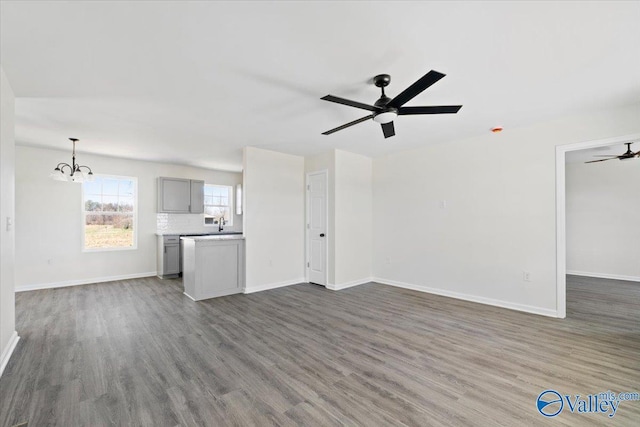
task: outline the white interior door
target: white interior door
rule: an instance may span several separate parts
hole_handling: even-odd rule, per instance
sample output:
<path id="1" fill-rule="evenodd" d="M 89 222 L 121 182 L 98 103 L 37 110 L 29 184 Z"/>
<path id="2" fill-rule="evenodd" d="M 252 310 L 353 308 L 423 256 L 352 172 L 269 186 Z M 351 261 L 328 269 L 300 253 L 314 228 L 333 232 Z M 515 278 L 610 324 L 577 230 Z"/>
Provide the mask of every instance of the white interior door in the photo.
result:
<path id="1" fill-rule="evenodd" d="M 307 174 L 307 276 L 309 282 L 326 286 L 327 282 L 327 175 L 327 171 L 321 171 Z"/>

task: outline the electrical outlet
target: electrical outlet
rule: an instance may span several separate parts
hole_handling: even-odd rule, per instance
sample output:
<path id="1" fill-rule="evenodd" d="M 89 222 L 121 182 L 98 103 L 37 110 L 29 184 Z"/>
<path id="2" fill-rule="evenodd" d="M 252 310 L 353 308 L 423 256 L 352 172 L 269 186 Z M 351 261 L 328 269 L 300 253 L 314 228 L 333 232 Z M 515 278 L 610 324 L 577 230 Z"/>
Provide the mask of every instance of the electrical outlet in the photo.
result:
<path id="1" fill-rule="evenodd" d="M 531 274 L 531 272 L 525 271 L 523 271 L 523 281 L 530 282 L 532 281 Z"/>
<path id="2" fill-rule="evenodd" d="M 446 209 L 447 207 L 447 201 L 445 200 L 441 200 L 439 205 L 441 209 Z"/>
<path id="3" fill-rule="evenodd" d="M 385 262 L 386 264 L 390 264 L 391 262 L 390 258 L 386 257 L 388 258 L 385 258 Z"/>

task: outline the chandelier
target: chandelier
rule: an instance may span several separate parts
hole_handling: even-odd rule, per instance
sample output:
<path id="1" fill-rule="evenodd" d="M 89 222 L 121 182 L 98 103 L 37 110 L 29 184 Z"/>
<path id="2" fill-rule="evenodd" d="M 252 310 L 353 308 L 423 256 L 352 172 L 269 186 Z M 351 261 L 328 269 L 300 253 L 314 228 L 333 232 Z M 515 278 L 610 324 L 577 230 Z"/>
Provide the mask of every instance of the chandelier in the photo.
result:
<path id="1" fill-rule="evenodd" d="M 68 138 L 73 142 L 72 163 L 71 165 L 64 163 L 59 163 L 50 175 L 52 179 L 60 181 L 80 182 L 87 181 L 92 181 L 95 179 L 91 169 L 87 166 L 77 164 L 75 154 L 75 145 L 78 139 L 74 138 Z M 82 171 L 83 168 L 89 171 L 86 173 Z"/>

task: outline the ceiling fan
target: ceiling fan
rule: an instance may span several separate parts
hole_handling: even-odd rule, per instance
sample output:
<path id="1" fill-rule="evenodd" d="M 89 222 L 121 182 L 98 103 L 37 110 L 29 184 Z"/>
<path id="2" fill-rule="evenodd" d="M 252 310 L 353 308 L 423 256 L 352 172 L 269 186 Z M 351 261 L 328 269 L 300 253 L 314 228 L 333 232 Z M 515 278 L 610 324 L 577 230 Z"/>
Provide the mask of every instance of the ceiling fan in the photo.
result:
<path id="1" fill-rule="evenodd" d="M 634 153 L 630 148 L 633 142 L 625 143 L 627 147 L 627 151 L 621 155 L 617 156 L 603 155 L 597 155 L 593 157 L 608 157 L 610 158 L 589 161 L 584 163 L 592 163 L 599 162 L 616 159 L 623 160 L 629 160 L 635 157 L 640 157 L 640 151 Z"/>
<path id="2" fill-rule="evenodd" d="M 320 98 L 324 100 L 370 111 L 372 114 L 322 133 L 328 135 L 365 121 L 371 118 L 381 125 L 385 139 L 395 135 L 394 120 L 398 115 L 446 114 L 455 114 L 463 105 L 443 106 L 416 106 L 404 107 L 403 105 L 412 99 L 445 76 L 444 74 L 431 70 L 393 99 L 386 96 L 384 88 L 390 84 L 390 75 L 386 74 L 377 75 L 373 79 L 375 86 L 380 87 L 382 93 L 380 98 L 372 105 L 366 104 L 330 95 Z"/>

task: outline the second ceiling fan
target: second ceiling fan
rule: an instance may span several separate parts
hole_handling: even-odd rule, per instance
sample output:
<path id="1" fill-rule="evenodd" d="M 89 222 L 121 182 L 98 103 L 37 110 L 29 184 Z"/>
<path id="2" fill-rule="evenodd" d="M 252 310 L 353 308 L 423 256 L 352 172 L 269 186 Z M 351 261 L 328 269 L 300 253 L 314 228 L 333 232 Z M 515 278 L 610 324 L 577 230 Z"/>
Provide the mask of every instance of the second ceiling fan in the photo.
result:
<path id="1" fill-rule="evenodd" d="M 640 151 L 634 153 L 631 149 L 633 142 L 625 143 L 627 147 L 627 151 L 620 155 L 614 156 L 616 155 L 597 155 L 594 157 L 609 157 L 605 159 L 595 160 L 584 162 L 589 163 L 601 162 L 615 159 L 624 160 L 628 160 L 632 159 L 636 157 L 640 157 Z"/>
<path id="2" fill-rule="evenodd" d="M 380 98 L 372 105 L 365 104 L 331 95 L 328 95 L 320 99 L 370 111 L 372 114 L 322 133 L 328 135 L 365 121 L 371 119 L 380 124 L 385 138 L 395 136 L 394 119 L 399 115 L 447 114 L 455 114 L 463 105 L 441 106 L 416 106 L 404 107 L 403 105 L 412 99 L 445 76 L 445 74 L 432 70 L 426 74 L 398 95 L 392 99 L 386 96 L 384 88 L 390 84 L 390 76 L 386 74 L 376 75 L 373 80 L 375 85 L 381 88 L 382 93 Z"/>

